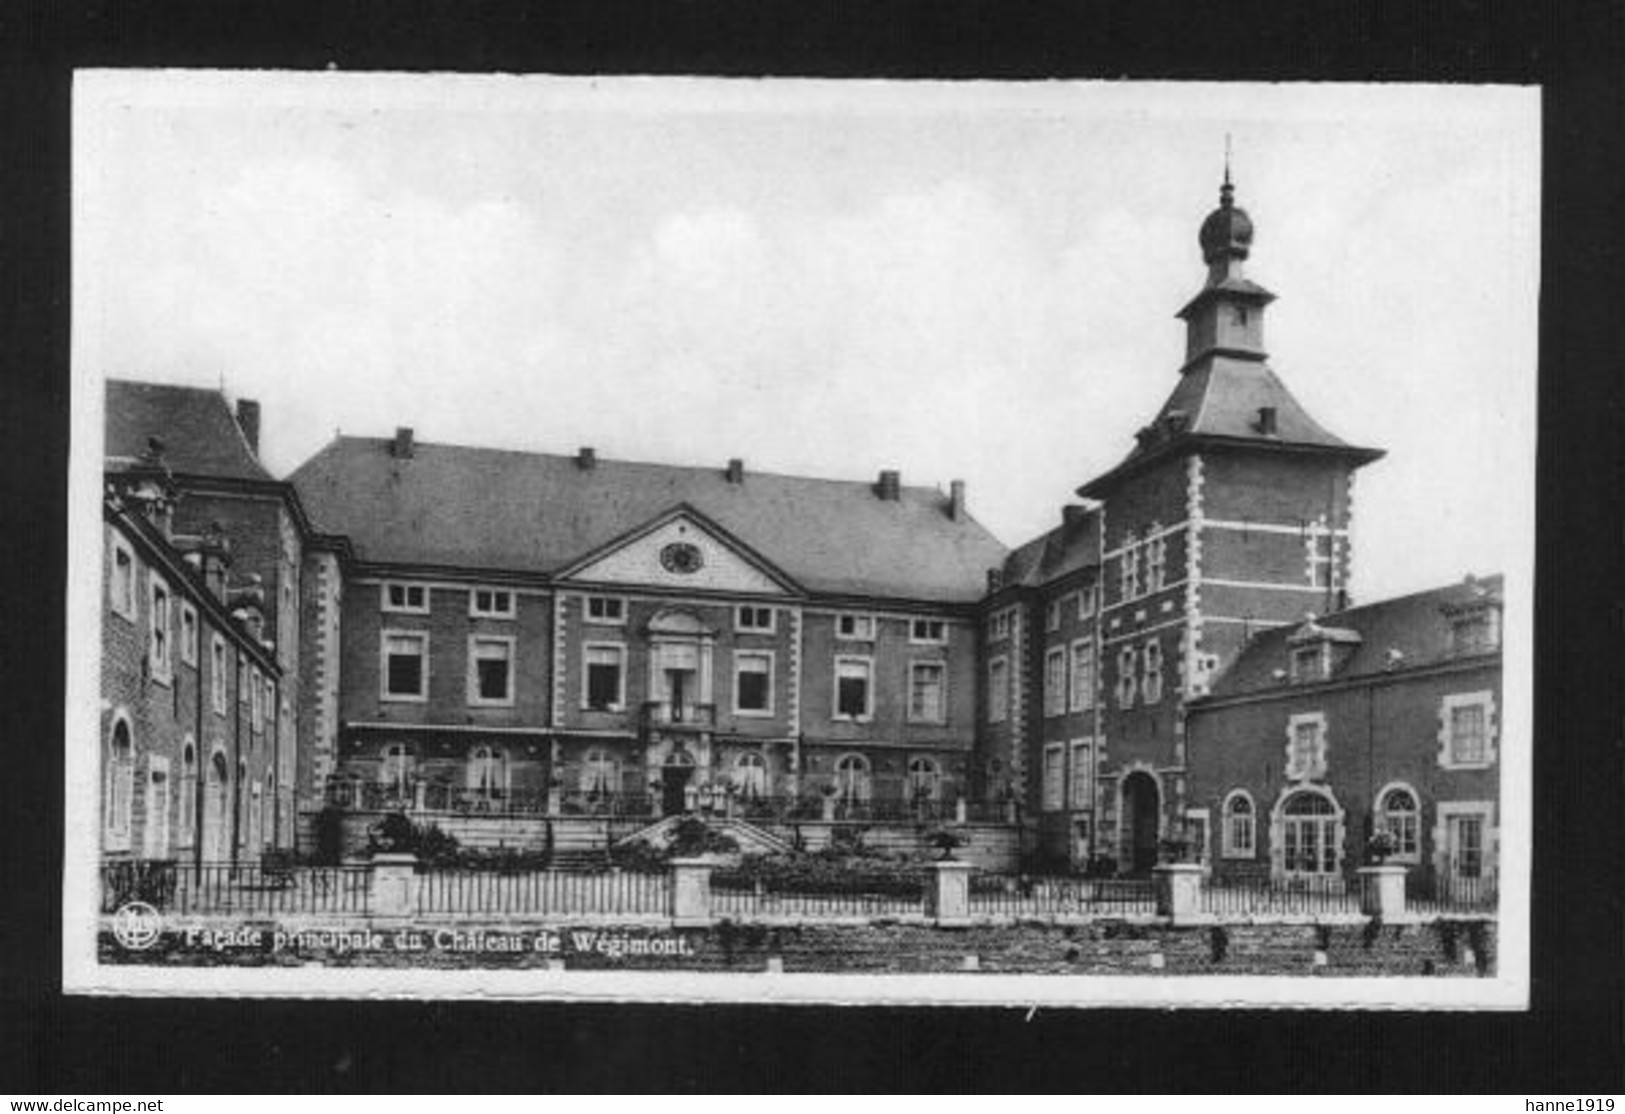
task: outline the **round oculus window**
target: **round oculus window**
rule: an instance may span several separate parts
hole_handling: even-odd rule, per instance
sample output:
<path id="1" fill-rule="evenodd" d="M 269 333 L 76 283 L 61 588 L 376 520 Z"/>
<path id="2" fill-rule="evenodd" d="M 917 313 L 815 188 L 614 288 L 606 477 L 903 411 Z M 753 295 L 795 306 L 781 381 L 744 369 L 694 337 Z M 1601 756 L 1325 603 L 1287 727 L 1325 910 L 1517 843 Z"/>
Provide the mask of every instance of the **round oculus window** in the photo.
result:
<path id="1" fill-rule="evenodd" d="M 663 568 L 670 572 L 678 574 L 691 574 L 700 570 L 704 562 L 702 552 L 694 545 L 687 542 L 673 542 L 660 549 L 660 562 Z"/>

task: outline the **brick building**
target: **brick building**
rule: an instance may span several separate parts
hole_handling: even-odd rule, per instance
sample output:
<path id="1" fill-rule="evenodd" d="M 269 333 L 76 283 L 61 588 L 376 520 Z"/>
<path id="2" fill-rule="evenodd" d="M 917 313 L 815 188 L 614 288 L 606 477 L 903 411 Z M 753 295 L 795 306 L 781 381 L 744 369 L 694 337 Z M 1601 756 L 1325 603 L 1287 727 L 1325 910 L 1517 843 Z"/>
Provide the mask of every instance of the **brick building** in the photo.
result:
<path id="1" fill-rule="evenodd" d="M 1337 877 L 1359 865 L 1372 835 L 1387 831 L 1394 844 L 1389 861 L 1406 864 L 1422 886 L 1462 888 L 1492 884 L 1496 872 L 1500 762 L 1502 580 L 1497 576 L 1344 610 L 1259 634 L 1206 696 L 1189 706 L 1187 740 L 1191 778 L 1187 811 L 1202 860 L 1220 877 L 1268 875 L 1271 879 Z"/>
<path id="2" fill-rule="evenodd" d="M 1142 871 L 1188 830 L 1199 840 L 1245 793 L 1255 810 L 1259 856 L 1287 853 L 1263 828 L 1284 784 L 1239 768 L 1266 705 L 1294 706 L 1309 690 L 1241 691 L 1259 655 L 1279 655 L 1282 639 L 1317 637 L 1304 614 L 1335 615 L 1326 661 L 1339 661 L 1371 611 L 1350 608 L 1353 475 L 1382 452 L 1347 444 L 1308 415 L 1267 361 L 1262 324 L 1273 295 L 1243 274 L 1255 233 L 1227 178 L 1198 236 L 1207 279 L 1181 311 L 1187 342 L 1171 395 L 1119 465 L 1082 485 L 1051 531 L 1008 551 L 968 513 L 964 488 L 907 487 L 892 470 L 868 484 L 749 472 L 738 459 L 713 467 L 680 467 L 419 442 L 410 428 L 387 438 L 337 437 L 283 482 L 257 462 L 258 407 L 203 391 L 113 381 L 108 394 L 109 474 L 139 458 L 150 436 L 169 442 L 176 530 L 230 534 L 239 585 L 257 590 L 275 675 L 275 763 L 258 781 L 271 806 L 271 843 L 282 846 L 320 805 L 513 820 L 518 844 L 534 838 L 536 818 L 653 818 L 706 807 L 745 817 L 908 823 L 958 814 L 1020 826 L 1029 852 L 1052 863 Z M 1494 801 L 1491 776 L 1468 797 L 1412 770 L 1401 777 L 1428 824 L 1447 800 Z M 1379 787 L 1333 792 L 1344 839 Z M 1472 838 L 1448 808 L 1433 849 Z M 1246 870 L 1240 855 L 1211 859 L 1214 870 Z M 1384 694 L 1415 671 L 1381 672 Z M 1435 673 L 1414 673 L 1428 704 Z"/>

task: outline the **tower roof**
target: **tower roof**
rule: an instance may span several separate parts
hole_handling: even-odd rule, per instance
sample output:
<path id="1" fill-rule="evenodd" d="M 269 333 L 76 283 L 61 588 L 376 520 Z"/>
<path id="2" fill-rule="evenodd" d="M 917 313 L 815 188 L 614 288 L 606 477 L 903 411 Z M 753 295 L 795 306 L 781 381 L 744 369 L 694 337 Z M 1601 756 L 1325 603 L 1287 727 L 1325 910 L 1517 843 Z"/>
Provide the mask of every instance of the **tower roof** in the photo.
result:
<path id="1" fill-rule="evenodd" d="M 1248 256 L 1254 235 L 1254 226 L 1247 212 L 1234 204 L 1234 187 L 1231 183 L 1227 164 L 1221 189 L 1219 206 L 1206 217 L 1199 231 L 1199 241 L 1205 262 L 1211 265 L 1230 259 L 1245 260 Z"/>

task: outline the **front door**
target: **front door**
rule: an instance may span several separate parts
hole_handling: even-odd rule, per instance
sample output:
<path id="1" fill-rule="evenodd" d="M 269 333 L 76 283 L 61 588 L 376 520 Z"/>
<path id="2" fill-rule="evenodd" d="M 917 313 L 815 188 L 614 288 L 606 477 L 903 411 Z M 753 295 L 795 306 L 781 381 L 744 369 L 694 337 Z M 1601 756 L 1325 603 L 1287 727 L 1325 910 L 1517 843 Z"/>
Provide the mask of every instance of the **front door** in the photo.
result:
<path id="1" fill-rule="evenodd" d="M 1145 772 L 1135 772 L 1124 779 L 1122 792 L 1130 840 L 1129 857 L 1130 870 L 1137 874 L 1149 873 L 1158 860 L 1159 794 L 1155 781 Z"/>
<path id="2" fill-rule="evenodd" d="M 668 765 L 662 768 L 662 815 L 676 815 L 685 811 L 686 788 L 694 773 L 694 766 Z"/>

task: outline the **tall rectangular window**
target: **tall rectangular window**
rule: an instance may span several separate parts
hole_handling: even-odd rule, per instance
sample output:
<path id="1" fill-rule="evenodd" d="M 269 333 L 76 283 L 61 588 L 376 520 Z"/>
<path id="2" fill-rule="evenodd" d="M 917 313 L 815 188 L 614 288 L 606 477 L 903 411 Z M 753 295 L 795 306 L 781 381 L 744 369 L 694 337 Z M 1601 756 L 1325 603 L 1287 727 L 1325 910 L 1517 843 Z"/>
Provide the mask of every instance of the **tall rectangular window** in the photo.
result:
<path id="1" fill-rule="evenodd" d="M 251 729 L 256 732 L 263 730 L 264 702 L 261 676 L 256 668 L 250 672 L 250 704 L 251 712 L 250 717 Z"/>
<path id="2" fill-rule="evenodd" d="M 154 574 L 151 581 L 150 602 L 150 633 L 149 650 L 152 674 L 155 679 L 167 681 L 172 671 L 172 657 L 170 595 L 166 585 Z"/>
<path id="3" fill-rule="evenodd" d="M 1137 656 L 1133 647 L 1125 645 L 1118 652 L 1116 694 L 1119 707 L 1125 709 L 1132 707 L 1137 690 L 1136 669 Z"/>
<path id="4" fill-rule="evenodd" d="M 224 716 L 227 712 L 228 700 L 228 675 L 226 657 L 226 646 L 220 635 L 213 635 L 211 643 L 210 682 L 213 711 L 218 715 Z"/>
<path id="5" fill-rule="evenodd" d="M 514 698 L 514 639 L 510 637 L 484 636 L 472 636 L 469 641 L 470 667 L 468 702 L 472 705 L 512 705 Z"/>
<path id="6" fill-rule="evenodd" d="M 1063 606 L 1061 599 L 1053 599 L 1046 606 L 1046 620 L 1045 627 L 1046 631 L 1051 633 L 1060 631 Z"/>
<path id="7" fill-rule="evenodd" d="M 624 675 L 625 647 L 620 645 L 590 645 L 585 646 L 585 707 L 592 710 L 605 711 L 619 711 L 624 705 Z"/>
<path id="8" fill-rule="evenodd" d="M 1291 716 L 1288 725 L 1288 741 L 1285 777 L 1290 781 L 1323 778 L 1326 770 L 1326 718 L 1321 712 Z"/>
<path id="9" fill-rule="evenodd" d="M 113 565 L 110 589 L 112 607 L 115 613 L 133 621 L 136 617 L 136 573 L 133 552 L 120 540 L 115 538 L 113 545 Z"/>
<path id="10" fill-rule="evenodd" d="M 1160 702 L 1163 686 L 1163 659 L 1160 641 L 1152 638 L 1144 644 L 1142 655 L 1143 674 L 1142 689 L 1145 703 L 1152 704 Z"/>
<path id="11" fill-rule="evenodd" d="M 395 700 L 422 701 L 427 699 L 428 668 L 427 661 L 428 634 L 413 632 L 385 631 L 383 635 L 383 687 L 381 695 L 384 699 Z"/>
<path id="12" fill-rule="evenodd" d="M 180 609 L 181 627 L 181 655 L 183 663 L 195 666 L 198 664 L 199 648 L 199 621 L 196 609 L 188 602 L 182 601 Z"/>
<path id="13" fill-rule="evenodd" d="M 1095 676 L 1093 644 L 1086 639 L 1072 643 L 1071 652 L 1071 677 L 1070 708 L 1074 712 L 1092 709 L 1095 701 Z"/>
<path id="14" fill-rule="evenodd" d="M 1482 704 L 1458 705 L 1451 709 L 1450 718 L 1451 757 L 1456 764 L 1468 764 L 1483 763 L 1486 759 L 1486 707 Z"/>
<path id="15" fill-rule="evenodd" d="M 1055 716 L 1064 714 L 1067 708 L 1067 688 L 1066 647 L 1057 645 L 1046 652 L 1044 681 L 1045 687 L 1044 698 L 1045 716 Z"/>
<path id="16" fill-rule="evenodd" d="M 1075 809 L 1089 809 L 1093 807 L 1093 745 L 1091 740 L 1075 740 L 1071 745 L 1071 781 L 1070 806 Z"/>
<path id="17" fill-rule="evenodd" d="M 1063 805 L 1065 762 L 1065 746 L 1059 742 L 1045 745 L 1043 760 L 1042 781 L 1042 797 L 1043 807 L 1047 812 L 1061 809 Z"/>
<path id="18" fill-rule="evenodd" d="M 872 714 L 872 662 L 866 658 L 843 657 L 836 659 L 836 695 L 835 718 L 861 720 L 869 718 Z"/>
<path id="19" fill-rule="evenodd" d="M 1081 590 L 1078 594 L 1078 616 L 1081 621 L 1094 616 L 1097 608 L 1098 586 L 1092 585 Z"/>
<path id="20" fill-rule="evenodd" d="M 1146 544 L 1146 579 L 1145 592 L 1157 592 L 1165 585 L 1166 538 L 1161 536 L 1150 539 Z"/>
<path id="21" fill-rule="evenodd" d="M 1003 722 L 1008 718 L 1010 702 L 1009 667 L 1007 659 L 1001 656 L 990 661 L 988 675 L 988 721 L 993 722 Z"/>
<path id="22" fill-rule="evenodd" d="M 1141 594 L 1139 573 L 1140 547 L 1132 537 L 1127 540 L 1119 558 L 1120 588 L 1120 598 L 1124 601 L 1135 599 Z"/>
<path id="23" fill-rule="evenodd" d="M 771 653 L 757 651 L 736 651 L 734 655 L 735 677 L 735 710 L 736 714 L 753 715 L 771 714 L 773 708 L 772 676 L 773 660 Z"/>
<path id="24" fill-rule="evenodd" d="M 915 662 L 910 664 L 910 679 L 908 717 L 912 722 L 943 723 L 946 717 L 945 694 L 945 665 L 940 662 Z"/>

